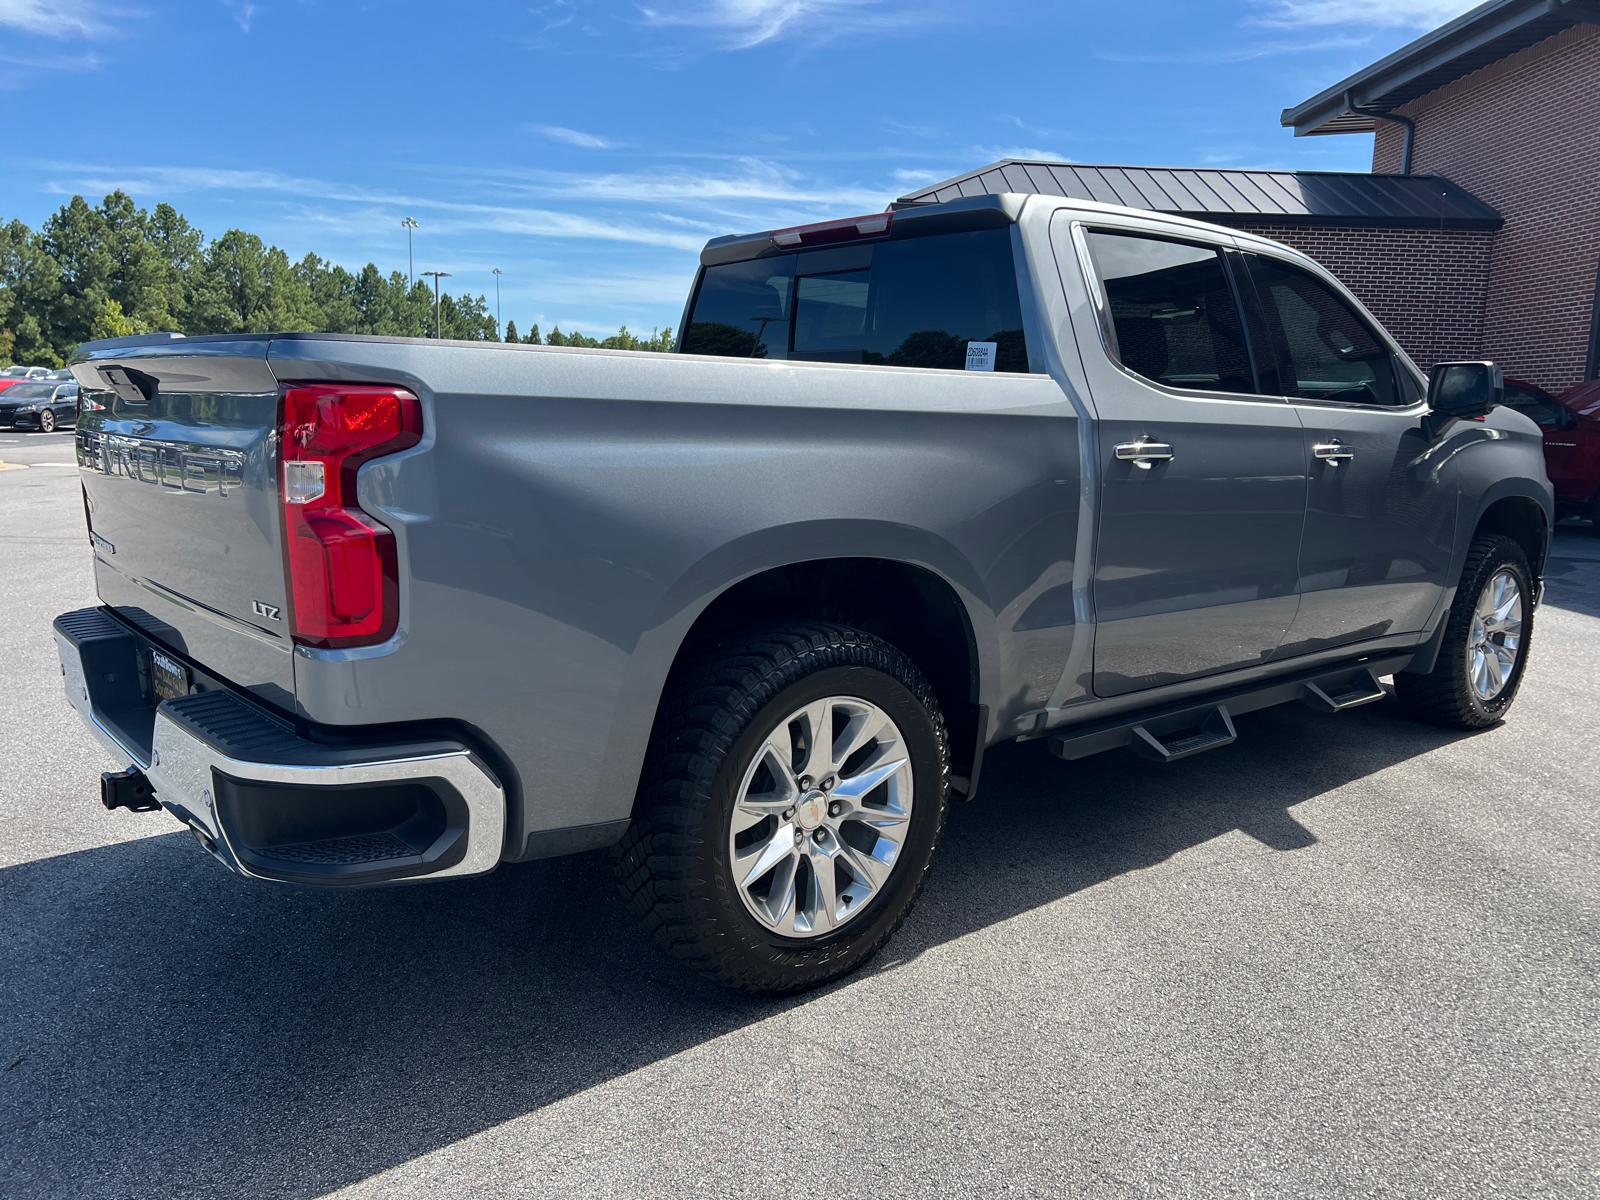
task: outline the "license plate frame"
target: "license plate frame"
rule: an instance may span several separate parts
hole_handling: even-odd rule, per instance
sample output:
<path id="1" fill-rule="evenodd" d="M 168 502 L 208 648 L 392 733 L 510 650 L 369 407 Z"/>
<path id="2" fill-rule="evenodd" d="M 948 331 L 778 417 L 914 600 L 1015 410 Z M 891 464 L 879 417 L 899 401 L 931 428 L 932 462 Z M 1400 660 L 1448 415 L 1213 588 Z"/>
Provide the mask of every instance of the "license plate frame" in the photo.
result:
<path id="1" fill-rule="evenodd" d="M 159 706 L 163 701 L 178 699 L 188 695 L 192 684 L 192 679 L 189 669 L 179 661 L 159 651 L 153 649 L 148 652 L 152 690 L 155 702 Z"/>

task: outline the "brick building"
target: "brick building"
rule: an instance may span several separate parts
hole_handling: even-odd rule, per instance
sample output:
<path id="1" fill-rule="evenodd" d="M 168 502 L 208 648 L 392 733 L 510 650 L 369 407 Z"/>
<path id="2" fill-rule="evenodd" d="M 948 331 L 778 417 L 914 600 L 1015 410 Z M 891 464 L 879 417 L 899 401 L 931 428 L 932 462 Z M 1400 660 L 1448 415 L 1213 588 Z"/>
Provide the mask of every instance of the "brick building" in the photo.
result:
<path id="1" fill-rule="evenodd" d="M 1454 359 L 1492 358 L 1510 374 L 1558 394 L 1583 380 L 1600 378 L 1600 0 L 1491 0 L 1281 115 L 1297 136 L 1376 132 L 1372 174 L 1103 166 L 1006 160 L 908 194 L 896 206 L 1002 191 L 1062 195 L 1172 213 L 1240 228 L 1290 244 L 1328 267 L 1356 293 L 1421 366 Z"/>
<path id="2" fill-rule="evenodd" d="M 1585 379 L 1600 378 L 1600 0 L 1491 0 L 1284 113 L 1281 121 L 1299 136 L 1376 131 L 1373 172 L 1444 177 L 1496 209 L 1505 223 L 1468 254 L 1440 246 L 1449 263 L 1415 280 L 1416 321 L 1431 327 L 1464 319 L 1459 340 L 1465 356 L 1492 358 L 1513 375 L 1558 393 Z M 1405 285 L 1381 277 L 1411 261 L 1412 240 L 1393 246 L 1378 239 L 1355 257 L 1370 259 L 1367 282 L 1337 237 L 1324 244 L 1296 243 L 1349 281 L 1355 290 L 1396 291 Z M 1391 327 L 1410 350 L 1405 324 L 1396 319 Z M 1463 291 L 1478 291 L 1478 304 L 1461 307 Z"/>

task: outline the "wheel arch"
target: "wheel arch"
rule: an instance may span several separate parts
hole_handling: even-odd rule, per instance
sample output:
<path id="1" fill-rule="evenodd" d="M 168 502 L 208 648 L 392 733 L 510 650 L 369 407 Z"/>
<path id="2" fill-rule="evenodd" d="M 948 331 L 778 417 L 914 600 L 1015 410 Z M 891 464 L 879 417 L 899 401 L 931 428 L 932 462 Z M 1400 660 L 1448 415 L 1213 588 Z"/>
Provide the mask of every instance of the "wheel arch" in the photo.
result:
<path id="1" fill-rule="evenodd" d="M 988 710 L 980 701 L 990 693 L 996 655 L 993 611 L 977 568 L 948 541 L 926 530 L 868 521 L 835 520 L 803 523 L 746 535 L 702 557 L 669 588 L 632 652 L 598 776 L 597 806 L 630 813 L 647 744 L 665 686 L 677 665 L 722 632 L 765 621 L 809 617 L 856 624 L 901 648 L 922 670 L 944 710 L 951 741 L 952 773 L 970 778 L 987 737 Z"/>
<path id="2" fill-rule="evenodd" d="M 1468 546 L 1476 537 L 1486 534 L 1498 534 L 1510 537 L 1522 547 L 1535 580 L 1542 575 L 1550 544 L 1553 513 L 1547 504 L 1533 494 L 1515 487 L 1517 481 L 1511 480 L 1481 499 L 1477 516 L 1467 541 Z"/>

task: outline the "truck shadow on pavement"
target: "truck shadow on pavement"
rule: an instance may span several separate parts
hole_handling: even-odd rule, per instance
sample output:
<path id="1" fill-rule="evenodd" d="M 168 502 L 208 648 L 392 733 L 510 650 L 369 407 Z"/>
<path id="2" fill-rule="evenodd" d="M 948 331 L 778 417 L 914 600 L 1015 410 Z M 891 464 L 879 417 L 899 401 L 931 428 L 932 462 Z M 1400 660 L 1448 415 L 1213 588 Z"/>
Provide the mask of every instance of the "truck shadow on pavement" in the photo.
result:
<path id="1" fill-rule="evenodd" d="M 0 870 L 0 1126 L 0 1195 L 315 1197 L 810 1000 L 742 1000 L 683 972 L 635 931 L 612 885 L 608 852 L 504 868 L 481 880 L 359 892 L 307 892 L 241 883 L 207 860 L 187 834 L 174 833 Z M 979 800 L 954 807 L 938 861 L 919 908 L 867 976 L 904 969 L 921 951 L 1155 863 L 1237 829 L 1286 854 L 1317 842 L 1293 816 L 1294 805 L 1464 736 L 1398 720 L 1389 701 L 1331 718 L 1292 706 L 1242 717 L 1237 745 L 1167 767 L 1119 751 L 1071 764 L 1052 758 L 1041 742 L 992 750 Z"/>

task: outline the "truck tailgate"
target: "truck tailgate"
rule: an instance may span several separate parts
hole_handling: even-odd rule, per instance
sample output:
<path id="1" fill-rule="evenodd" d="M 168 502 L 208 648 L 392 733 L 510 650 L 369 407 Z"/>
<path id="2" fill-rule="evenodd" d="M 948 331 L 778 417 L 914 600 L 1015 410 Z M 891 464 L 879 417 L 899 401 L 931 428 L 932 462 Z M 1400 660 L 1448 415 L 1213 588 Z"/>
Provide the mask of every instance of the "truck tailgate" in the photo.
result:
<path id="1" fill-rule="evenodd" d="M 279 708 L 293 711 L 293 650 L 285 618 L 285 582 L 275 445 L 279 387 L 266 362 L 268 337 L 203 342 L 185 341 L 104 351 L 72 367 L 87 397 L 77 428 L 77 455 L 88 506 L 98 594 L 107 605 L 156 640 Z"/>

